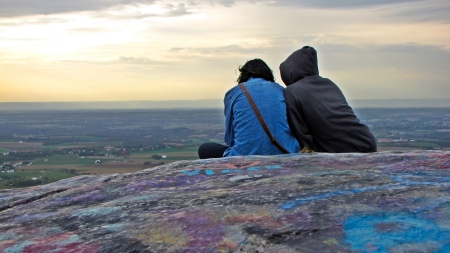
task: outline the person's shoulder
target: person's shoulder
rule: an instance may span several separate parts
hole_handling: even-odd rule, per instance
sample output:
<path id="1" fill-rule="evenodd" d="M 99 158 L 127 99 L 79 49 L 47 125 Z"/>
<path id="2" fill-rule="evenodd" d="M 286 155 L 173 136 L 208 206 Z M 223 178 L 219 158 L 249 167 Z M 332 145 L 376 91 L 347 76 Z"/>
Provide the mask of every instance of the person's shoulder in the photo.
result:
<path id="1" fill-rule="evenodd" d="M 302 89 L 302 83 L 299 81 L 297 81 L 297 82 L 290 85 L 285 88 L 284 91 L 286 93 L 292 93 Z"/>
<path id="2" fill-rule="evenodd" d="M 238 94 L 238 93 L 242 91 L 241 90 L 238 85 L 235 86 L 226 92 L 225 97 L 225 99 L 230 99 L 234 96 Z"/>
<path id="3" fill-rule="evenodd" d="M 249 78 L 246 82 L 242 83 L 247 87 L 255 86 L 259 86 L 264 84 L 268 82 L 270 82 L 266 80 L 261 78 L 254 78 L 253 77 Z"/>
<path id="4" fill-rule="evenodd" d="M 274 81 L 271 81 L 260 78 L 252 78 L 244 84 L 246 85 L 244 86 L 261 86 L 265 87 L 269 86 L 270 88 L 279 89 L 283 90 L 285 88 L 278 83 Z"/>
<path id="5" fill-rule="evenodd" d="M 333 85 L 337 87 L 337 84 L 330 79 L 328 78 L 321 77 L 321 80 L 322 78 L 323 82 L 326 82 Z"/>
<path id="6" fill-rule="evenodd" d="M 284 89 L 284 92 L 285 98 L 290 98 L 296 100 L 303 100 L 307 97 L 308 99 L 312 86 L 316 85 L 313 83 L 315 83 L 312 79 L 318 79 L 316 78 L 320 76 L 311 76 L 302 79 L 288 86 Z M 305 80 L 305 79 L 309 79 L 310 80 Z"/>
<path id="7" fill-rule="evenodd" d="M 284 90 L 285 88 L 286 87 L 276 82 L 270 82 L 272 86 L 278 89 L 280 89 Z"/>

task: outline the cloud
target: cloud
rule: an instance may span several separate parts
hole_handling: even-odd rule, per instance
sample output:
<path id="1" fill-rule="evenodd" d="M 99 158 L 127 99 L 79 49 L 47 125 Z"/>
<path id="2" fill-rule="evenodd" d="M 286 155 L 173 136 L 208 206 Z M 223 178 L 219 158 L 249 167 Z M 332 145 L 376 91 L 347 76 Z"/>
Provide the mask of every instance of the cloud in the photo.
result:
<path id="1" fill-rule="evenodd" d="M 227 7 L 230 7 L 235 4 L 236 1 L 234 0 L 216 0 L 211 2 L 215 3 L 219 3 L 217 4 L 225 6 Z"/>
<path id="2" fill-rule="evenodd" d="M 449 88 L 450 51 L 441 46 L 413 43 L 383 45 L 375 44 L 354 45 L 344 44 L 320 44 L 312 45 L 318 50 L 319 64 L 319 69 L 321 76 L 329 78 L 338 84 L 349 99 L 381 98 L 448 98 Z"/>
<path id="3" fill-rule="evenodd" d="M 78 27 L 80 28 L 76 28 L 68 29 L 68 31 L 79 33 L 98 33 L 110 31 L 115 31 L 111 28 L 107 27 Z"/>
<path id="4" fill-rule="evenodd" d="M 230 7 L 234 6 L 237 2 L 246 2 L 269 5 L 276 7 L 284 7 L 288 6 L 301 8 L 302 7 L 307 7 L 323 9 L 351 9 L 371 7 L 385 8 L 388 17 L 412 19 L 416 21 L 440 20 L 447 23 L 449 22 L 450 3 L 446 0 L 433 0 L 429 1 L 419 0 L 343 0 L 339 1 L 333 0 L 196 0 L 181 0 L 187 3 L 166 3 L 170 1 L 146 0 L 58 0 L 0 0 L 0 18 L 4 18 L 37 15 L 45 15 L 86 11 L 98 11 L 118 6 L 130 6 L 149 5 L 157 3 L 162 4 L 166 11 L 162 14 L 148 13 L 136 13 L 128 15 L 117 15 L 118 18 L 127 18 L 140 19 L 150 17 L 171 17 L 192 14 L 186 7 L 195 8 L 207 3 L 215 4 Z M 387 7 L 394 4 L 398 4 L 394 10 Z"/>
<path id="5" fill-rule="evenodd" d="M 443 78 L 450 67 L 450 51 L 445 49 L 443 46 L 427 45 L 415 43 L 406 43 L 404 44 L 372 45 L 361 45 L 357 46 L 344 44 L 323 44 L 314 46 L 318 50 L 319 62 L 321 69 L 327 71 L 356 71 L 364 69 L 377 69 L 381 70 L 392 69 L 413 75 L 441 77 Z M 385 73 L 377 73 L 380 75 L 385 75 Z"/>
<path id="6" fill-rule="evenodd" d="M 172 4 L 164 4 L 160 7 L 162 11 L 152 12 L 148 10 L 143 10 L 139 8 L 134 8 L 129 6 L 125 11 L 121 11 L 103 12 L 94 16 L 97 18 L 106 18 L 120 20 L 124 19 L 129 20 L 133 19 L 138 20 L 147 18 L 158 17 L 175 17 L 193 14 L 194 12 L 186 8 L 186 4 L 180 3 L 176 5 Z M 192 5 L 187 4 L 190 6 Z"/>
<path id="7" fill-rule="evenodd" d="M 431 45 L 423 45 L 415 43 L 406 43 L 408 44 L 378 46 L 373 52 L 385 56 L 388 61 L 398 68 L 414 73 L 447 73 L 450 68 L 450 51 L 449 51 L 442 47 Z M 447 80 L 450 81 L 449 77 Z"/>
<path id="8" fill-rule="evenodd" d="M 53 17 L 47 16 L 42 16 L 38 18 L 21 19 L 7 20 L 9 19 L 1 20 L 0 18 L 0 26 L 7 27 L 13 27 L 27 25 L 39 25 L 56 24 L 60 24 L 68 22 L 66 19 L 52 16 Z"/>
<path id="9" fill-rule="evenodd" d="M 191 14 L 193 12 L 188 11 L 184 3 L 180 3 L 176 6 L 172 4 L 166 4 L 165 8 L 167 11 L 165 14 L 165 16 L 179 16 Z"/>
<path id="10" fill-rule="evenodd" d="M 406 5 L 398 6 L 394 9 L 388 9 L 382 10 L 388 13 L 386 16 L 392 19 L 406 19 L 410 21 L 419 22 L 423 22 L 427 21 L 438 20 L 445 23 L 450 23 L 450 2 L 446 0 L 437 0 L 433 1 L 426 1 L 414 4 L 415 5 Z"/>
<path id="11" fill-rule="evenodd" d="M 115 6 L 145 4 L 153 4 L 156 0 L 0 0 L 0 17 L 11 17 L 35 15 L 40 14 L 45 15 L 63 13 L 85 11 L 96 11 L 106 9 Z"/>
<path id="12" fill-rule="evenodd" d="M 338 0 L 340 1 L 332 0 L 276 0 L 274 4 L 277 5 L 279 4 L 284 5 L 299 5 L 315 7 L 320 8 L 355 8 L 371 6 L 378 6 L 394 4 L 401 3 L 406 3 L 419 2 L 422 0 L 363 0 L 365 1 L 357 0 Z"/>
<path id="13" fill-rule="evenodd" d="M 381 11 L 381 15 L 382 15 L 391 19 L 404 19 L 417 22 L 422 22 L 434 20 L 438 20 L 446 23 L 450 23 L 450 2 L 447 0 L 363 0 L 342 0 L 338 1 L 334 0 L 212 0 L 211 3 L 229 7 L 231 7 L 240 2 L 248 2 L 269 5 L 275 7 L 309 8 L 326 9 L 348 9 L 377 8 L 373 11 Z M 395 4 L 395 8 L 391 7 Z"/>
<path id="14" fill-rule="evenodd" d="M 108 64 L 127 64 L 132 65 L 153 66 L 162 66 L 165 62 L 154 60 L 150 58 L 144 57 L 132 57 L 118 56 L 118 57 L 99 59 L 62 59 L 55 61 L 57 62 L 68 63 L 78 63 L 99 64 L 103 65 Z"/>
<path id="15" fill-rule="evenodd" d="M 170 48 L 168 51 L 172 53 L 177 53 L 182 51 L 186 48 L 179 47 L 175 47 L 177 48 Z"/>
<path id="16" fill-rule="evenodd" d="M 172 48 L 168 50 L 171 53 L 180 54 L 183 56 L 187 55 L 189 56 L 212 57 L 242 55 L 259 55 L 268 51 L 274 50 L 274 47 L 270 47 L 254 46 L 245 47 L 238 45 L 224 45 L 226 46 L 210 47 L 201 47 L 179 48 Z"/>
<path id="17" fill-rule="evenodd" d="M 121 63 L 133 64 L 138 65 L 151 65 L 156 66 L 154 65 L 159 65 L 163 62 L 153 60 L 149 58 L 143 57 L 126 57 L 120 56 L 116 62 Z"/>
<path id="18" fill-rule="evenodd" d="M 240 0 L 243 1 L 254 3 L 264 3 L 277 6 L 308 6 L 318 8 L 356 8 L 370 6 L 379 6 L 399 3 L 403 3 L 418 2 L 423 0 L 363 0 L 365 1 L 357 0 L 338 0 L 340 1 L 332 0 Z M 214 0 L 210 2 L 214 3 L 212 4 L 218 3 L 217 4 L 229 7 L 233 6 L 236 3 L 240 1 L 238 0 Z"/>
<path id="19" fill-rule="evenodd" d="M 94 12 L 89 15 L 94 18 L 104 18 L 121 20 L 126 19 L 133 19 L 138 20 L 153 17 L 176 17 L 185 15 L 189 15 L 195 13 L 189 8 L 195 8 L 198 4 L 194 2 L 188 1 L 187 4 L 183 3 L 173 4 L 169 3 L 159 2 L 154 6 L 155 0 L 123 0 L 109 1 L 99 0 L 89 1 L 85 0 L 77 1 L 69 1 L 63 0 L 57 1 L 58 4 L 48 3 L 42 0 L 30 1 L 30 4 L 25 6 L 24 2 L 28 2 L 28 0 L 18 0 L 16 4 L 9 0 L 0 0 L 0 26 L 10 26 L 33 25 L 56 23 L 63 23 L 68 21 L 56 16 L 37 16 L 26 19 L 25 18 L 12 20 L 10 19 L 1 20 L 2 17 L 6 18 L 36 15 L 45 15 L 86 11 L 97 11 L 107 9 L 109 11 L 101 12 Z M 43 4 L 34 4 L 39 2 Z"/>

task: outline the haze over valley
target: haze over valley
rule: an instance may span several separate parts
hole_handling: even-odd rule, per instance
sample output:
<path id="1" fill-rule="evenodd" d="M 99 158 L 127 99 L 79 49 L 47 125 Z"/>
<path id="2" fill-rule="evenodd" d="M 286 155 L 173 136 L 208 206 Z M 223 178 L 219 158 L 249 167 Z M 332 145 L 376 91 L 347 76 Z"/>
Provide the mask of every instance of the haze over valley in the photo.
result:
<path id="1" fill-rule="evenodd" d="M 224 120 L 223 109 L 174 109 L 144 110 L 86 110 L 72 111 L 68 110 L 36 111 L 0 111 L 0 157 L 1 173 L 0 188 L 23 187 L 52 182 L 69 177 L 86 174 L 128 173 L 176 161 L 198 159 L 197 150 L 199 145 L 208 141 L 223 142 L 224 132 Z M 450 107 L 444 108 L 355 108 L 355 113 L 372 131 L 377 138 L 379 151 L 394 150 L 450 150 Z"/>

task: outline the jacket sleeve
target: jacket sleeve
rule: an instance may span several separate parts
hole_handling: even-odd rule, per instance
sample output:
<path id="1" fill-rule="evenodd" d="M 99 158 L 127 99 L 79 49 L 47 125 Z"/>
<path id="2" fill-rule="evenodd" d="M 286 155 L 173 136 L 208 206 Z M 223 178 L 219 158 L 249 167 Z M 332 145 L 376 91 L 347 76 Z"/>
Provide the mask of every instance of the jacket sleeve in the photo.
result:
<path id="1" fill-rule="evenodd" d="M 294 135 L 301 146 L 301 148 L 307 147 L 307 148 L 312 150 L 314 141 L 308 126 L 304 120 L 303 108 L 301 106 L 298 102 L 296 98 L 289 90 L 285 89 L 284 92 L 286 104 L 287 112 L 288 123 L 291 130 Z"/>
<path id="2" fill-rule="evenodd" d="M 233 119 L 233 109 L 232 107 L 231 98 L 226 95 L 224 99 L 224 103 L 225 125 L 225 132 L 224 141 L 228 147 L 233 147 L 234 143 L 234 138 Z"/>

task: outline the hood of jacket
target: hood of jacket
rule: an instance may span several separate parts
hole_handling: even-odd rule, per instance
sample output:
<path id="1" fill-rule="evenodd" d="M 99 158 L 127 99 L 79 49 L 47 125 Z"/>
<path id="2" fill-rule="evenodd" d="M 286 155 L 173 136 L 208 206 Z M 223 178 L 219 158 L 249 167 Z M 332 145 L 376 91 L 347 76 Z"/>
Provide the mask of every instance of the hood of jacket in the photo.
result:
<path id="1" fill-rule="evenodd" d="M 309 46 L 305 46 L 291 54 L 284 62 L 280 64 L 280 71 L 281 77 L 286 86 L 288 86 L 306 77 L 315 75 L 319 75 L 317 56 L 317 52 L 314 48 Z"/>

